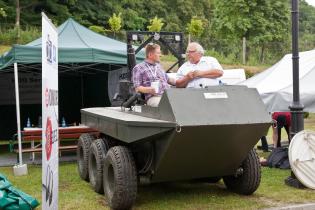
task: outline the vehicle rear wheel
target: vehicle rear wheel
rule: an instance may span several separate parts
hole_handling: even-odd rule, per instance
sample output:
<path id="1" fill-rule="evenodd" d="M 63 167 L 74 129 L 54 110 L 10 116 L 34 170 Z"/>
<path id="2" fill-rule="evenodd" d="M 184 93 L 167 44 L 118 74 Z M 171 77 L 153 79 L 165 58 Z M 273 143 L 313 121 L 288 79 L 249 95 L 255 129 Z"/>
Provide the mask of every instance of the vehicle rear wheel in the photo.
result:
<path id="1" fill-rule="evenodd" d="M 109 149 L 104 161 L 103 173 L 103 177 L 104 189 L 105 197 L 109 205 L 113 209 L 130 209 L 135 201 L 137 192 L 137 178 L 136 167 L 134 159 L 132 154 L 128 148 L 123 146 L 116 146 Z"/>
<path id="2" fill-rule="evenodd" d="M 88 164 L 89 153 L 89 149 L 91 144 L 94 139 L 94 137 L 90 134 L 84 133 L 86 134 L 82 134 L 79 138 L 77 146 L 77 159 L 78 171 L 81 178 L 82 179 L 88 181 L 89 181 Z"/>
<path id="3" fill-rule="evenodd" d="M 259 186 L 261 178 L 261 168 L 258 157 L 255 150 L 253 148 L 249 153 L 245 160 L 242 163 L 242 164 L 235 174 L 230 176 L 223 177 L 224 182 L 227 187 L 227 188 L 236 193 L 245 195 L 249 195 L 255 192 Z"/>
<path id="4" fill-rule="evenodd" d="M 89 160 L 89 177 L 90 183 L 95 192 L 99 193 L 103 193 L 103 162 L 105 158 L 106 152 L 107 154 L 108 149 L 106 145 L 103 140 L 104 139 L 97 139 L 92 143 L 90 147 Z"/>

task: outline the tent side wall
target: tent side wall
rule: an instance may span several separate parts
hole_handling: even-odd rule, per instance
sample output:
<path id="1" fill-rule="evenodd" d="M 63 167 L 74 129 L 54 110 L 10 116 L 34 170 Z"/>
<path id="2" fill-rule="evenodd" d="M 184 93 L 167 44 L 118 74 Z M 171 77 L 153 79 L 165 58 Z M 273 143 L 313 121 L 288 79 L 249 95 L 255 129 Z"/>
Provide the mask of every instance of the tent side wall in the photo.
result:
<path id="1" fill-rule="evenodd" d="M 59 75 L 59 122 L 64 116 L 66 123 L 70 125 L 76 123 L 76 124 L 80 123 L 80 108 L 103 106 L 110 106 L 110 101 L 108 97 L 108 72 L 99 72 L 94 74 L 83 74 L 83 78 L 79 75 L 75 76 L 71 74 L 68 75 L 64 74 Z M 0 105 L 0 140 L 7 140 L 12 138 L 13 134 L 15 134 L 17 130 L 16 123 L 16 108 L 14 103 L 9 105 Z M 41 104 L 20 104 L 21 120 L 21 124 L 22 130 L 26 125 L 27 120 L 29 117 L 33 126 L 38 126 L 38 121 L 41 114 Z M 14 88 L 10 91 L 14 92 Z M 104 69 L 107 67 L 104 64 Z M 41 95 L 37 96 L 41 98 Z"/>

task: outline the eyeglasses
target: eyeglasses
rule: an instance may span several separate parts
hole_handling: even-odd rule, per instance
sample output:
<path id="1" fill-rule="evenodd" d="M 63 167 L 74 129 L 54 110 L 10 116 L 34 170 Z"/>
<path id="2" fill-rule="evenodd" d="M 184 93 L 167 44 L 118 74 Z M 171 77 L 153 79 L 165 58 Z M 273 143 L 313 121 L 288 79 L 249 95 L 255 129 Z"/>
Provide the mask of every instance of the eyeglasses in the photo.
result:
<path id="1" fill-rule="evenodd" d="M 190 50 L 185 52 L 187 53 L 185 54 L 189 54 L 194 53 L 198 50 Z"/>

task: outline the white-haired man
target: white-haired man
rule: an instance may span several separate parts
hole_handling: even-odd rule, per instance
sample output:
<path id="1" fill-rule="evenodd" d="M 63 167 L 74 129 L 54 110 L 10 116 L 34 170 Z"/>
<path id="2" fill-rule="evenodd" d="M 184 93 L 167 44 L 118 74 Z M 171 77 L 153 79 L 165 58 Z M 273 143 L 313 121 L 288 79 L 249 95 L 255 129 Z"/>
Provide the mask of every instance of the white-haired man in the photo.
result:
<path id="1" fill-rule="evenodd" d="M 208 56 L 204 56 L 204 49 L 200 44 L 195 42 L 191 42 L 188 46 L 186 52 L 187 57 L 189 61 L 186 62 L 178 69 L 176 77 L 176 87 L 185 88 L 183 87 L 192 88 L 200 88 L 215 85 L 219 85 L 220 80 L 216 78 L 223 76 L 223 68 L 219 63 L 216 58 Z"/>

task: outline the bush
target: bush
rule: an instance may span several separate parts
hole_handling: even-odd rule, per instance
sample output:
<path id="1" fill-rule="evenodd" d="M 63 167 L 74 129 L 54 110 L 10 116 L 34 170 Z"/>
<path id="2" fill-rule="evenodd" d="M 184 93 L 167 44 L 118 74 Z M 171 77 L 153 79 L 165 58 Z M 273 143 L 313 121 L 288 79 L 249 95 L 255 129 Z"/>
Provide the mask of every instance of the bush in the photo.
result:
<path id="1" fill-rule="evenodd" d="M 89 27 L 89 29 L 97 33 L 105 35 L 106 34 L 105 31 L 104 27 L 100 26 L 93 25 Z"/>
<path id="2" fill-rule="evenodd" d="M 305 119 L 309 117 L 309 112 L 304 112 L 304 117 Z"/>
<path id="3" fill-rule="evenodd" d="M 41 35 L 41 31 L 37 30 L 39 29 L 35 27 L 28 27 L 24 30 L 20 30 L 20 38 L 18 38 L 18 32 L 16 28 L 12 28 L 7 30 L 1 29 L 0 30 L 0 43 L 5 45 L 18 44 L 25 44 L 34 40 L 35 39 L 39 38 Z"/>
<path id="4" fill-rule="evenodd" d="M 21 30 L 21 34 L 20 39 L 17 40 L 17 43 L 20 44 L 25 44 L 30 42 L 36 39 L 41 37 L 41 32 L 38 28 L 34 27 L 28 27 L 24 30 Z"/>

